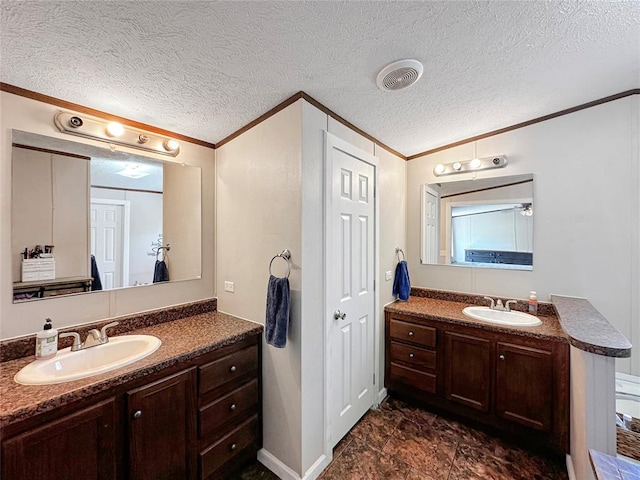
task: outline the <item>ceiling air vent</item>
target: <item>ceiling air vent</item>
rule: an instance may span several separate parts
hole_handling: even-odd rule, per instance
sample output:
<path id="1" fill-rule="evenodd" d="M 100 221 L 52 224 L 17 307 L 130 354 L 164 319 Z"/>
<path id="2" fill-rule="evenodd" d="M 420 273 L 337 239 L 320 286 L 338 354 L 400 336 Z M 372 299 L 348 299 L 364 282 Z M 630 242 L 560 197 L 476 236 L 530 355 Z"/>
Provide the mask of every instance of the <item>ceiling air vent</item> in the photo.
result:
<path id="1" fill-rule="evenodd" d="M 423 66 L 418 60 L 412 59 L 404 59 L 392 63 L 384 67 L 377 76 L 376 82 L 378 87 L 383 90 L 394 91 L 404 89 L 412 85 L 418 81 L 422 75 L 423 71 Z"/>

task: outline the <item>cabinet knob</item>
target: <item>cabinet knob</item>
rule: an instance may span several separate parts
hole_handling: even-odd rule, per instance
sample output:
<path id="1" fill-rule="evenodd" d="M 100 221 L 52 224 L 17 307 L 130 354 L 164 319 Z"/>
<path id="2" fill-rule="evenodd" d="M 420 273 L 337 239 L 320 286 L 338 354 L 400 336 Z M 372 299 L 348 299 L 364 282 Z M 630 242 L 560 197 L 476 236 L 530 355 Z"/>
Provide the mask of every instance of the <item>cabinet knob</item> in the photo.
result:
<path id="1" fill-rule="evenodd" d="M 237 444 L 233 443 L 230 447 L 230 451 L 231 449 L 232 451 L 236 449 L 237 448 Z"/>
<path id="2" fill-rule="evenodd" d="M 414 358 L 415 354 L 414 356 L 414 353 L 409 353 L 409 358 Z"/>
<path id="3" fill-rule="evenodd" d="M 231 412 L 232 411 L 236 410 L 237 406 L 236 408 L 236 404 L 232 404 L 230 407 Z"/>
<path id="4" fill-rule="evenodd" d="M 235 365 L 231 366 L 229 370 L 233 373 L 234 371 L 235 373 L 237 369 Z"/>
<path id="5" fill-rule="evenodd" d="M 137 410 L 139 411 L 134 412 L 133 417 L 135 419 L 141 418 L 142 414 L 141 410 Z"/>
<path id="6" fill-rule="evenodd" d="M 505 356 L 504 354 L 500 354 L 499 357 L 500 360 L 505 360 Z"/>
<path id="7" fill-rule="evenodd" d="M 410 337 L 414 336 L 414 332 L 413 331 L 409 331 L 408 333 L 408 337 L 409 335 Z"/>

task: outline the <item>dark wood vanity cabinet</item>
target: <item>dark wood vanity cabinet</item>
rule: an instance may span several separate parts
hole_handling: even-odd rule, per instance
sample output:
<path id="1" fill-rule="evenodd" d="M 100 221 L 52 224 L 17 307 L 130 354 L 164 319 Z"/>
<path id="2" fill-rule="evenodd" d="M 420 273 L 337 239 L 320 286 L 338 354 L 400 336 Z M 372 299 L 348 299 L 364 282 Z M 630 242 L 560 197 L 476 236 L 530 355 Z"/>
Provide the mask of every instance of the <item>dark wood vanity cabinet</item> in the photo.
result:
<path id="1" fill-rule="evenodd" d="M 569 345 L 560 339 L 541 339 L 508 332 L 501 332 L 460 324 L 386 312 L 386 364 L 385 385 L 391 393 L 461 415 L 476 421 L 546 444 L 568 452 L 569 406 Z"/>
<path id="2" fill-rule="evenodd" d="M 190 479 L 211 480 L 221 478 L 232 478 L 239 467 L 255 458 L 262 445 L 261 396 L 261 335 L 254 335 L 186 362 L 88 399 L 81 400 L 81 409 L 70 405 L 3 429 L 1 479 L 6 480 L 55 480 L 128 479 L 133 480 Z"/>
<path id="3" fill-rule="evenodd" d="M 111 398 L 28 430 L 2 442 L 2 478 L 6 480 L 71 480 L 75 479 L 92 480 L 117 478 L 116 430 L 117 424 L 116 398 Z"/>

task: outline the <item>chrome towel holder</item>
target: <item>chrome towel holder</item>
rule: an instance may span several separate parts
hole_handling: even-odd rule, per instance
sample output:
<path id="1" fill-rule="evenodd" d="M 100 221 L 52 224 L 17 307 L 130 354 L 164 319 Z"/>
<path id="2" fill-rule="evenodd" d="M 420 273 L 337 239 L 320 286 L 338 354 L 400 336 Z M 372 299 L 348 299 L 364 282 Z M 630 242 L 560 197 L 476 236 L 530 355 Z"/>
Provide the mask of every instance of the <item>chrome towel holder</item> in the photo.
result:
<path id="1" fill-rule="evenodd" d="M 405 260 L 405 255 L 403 251 L 400 247 L 396 247 L 395 250 L 395 251 L 398 256 L 399 261 L 401 261 Z M 400 259 L 400 254 L 402 254 L 402 259 Z"/>
<path id="2" fill-rule="evenodd" d="M 286 278 L 289 278 L 290 273 L 291 269 L 290 264 L 291 253 L 287 248 L 280 253 L 272 257 L 272 258 L 269 264 L 269 275 L 273 275 L 271 271 L 272 266 L 273 262 L 276 258 L 281 258 L 285 260 L 287 264 L 287 269 Z"/>

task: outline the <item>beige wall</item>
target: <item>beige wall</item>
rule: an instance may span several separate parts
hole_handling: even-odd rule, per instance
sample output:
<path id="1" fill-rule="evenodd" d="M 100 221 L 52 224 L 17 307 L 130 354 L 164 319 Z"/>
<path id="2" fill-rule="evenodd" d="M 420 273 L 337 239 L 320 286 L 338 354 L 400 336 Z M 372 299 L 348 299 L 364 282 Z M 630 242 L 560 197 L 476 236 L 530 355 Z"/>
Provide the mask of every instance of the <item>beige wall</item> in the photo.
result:
<path id="1" fill-rule="evenodd" d="M 536 290 L 540 300 L 548 300 L 551 293 L 588 298 L 595 307 L 633 343 L 640 344 L 638 308 L 639 296 L 638 271 L 640 264 L 638 259 L 639 203 L 640 177 L 638 166 L 638 96 L 632 96 L 478 141 L 476 145 L 478 157 L 506 154 L 510 164 L 503 170 L 478 173 L 479 177 L 534 173 L 534 271 L 520 271 L 429 265 L 420 265 L 420 184 L 436 182 L 431 169 L 438 163 L 474 158 L 473 142 L 420 158 L 408 162 L 408 245 L 412 285 L 514 298 L 527 298 L 529 290 Z M 622 371 L 630 372 L 630 361 L 620 359 L 616 367 Z M 634 373 L 640 374 L 640 364 L 634 354 Z M 456 178 L 468 180 L 470 174 L 459 174 Z"/>
<path id="2" fill-rule="evenodd" d="M 63 297 L 19 304 L 12 304 L 11 203 L 11 131 L 16 129 L 69 140 L 71 136 L 60 133 L 54 125 L 53 120 L 57 107 L 4 92 L 0 92 L 0 246 L 0 335 L 3 339 L 32 333 L 41 329 L 43 319 L 50 316 L 58 328 L 207 298 L 215 297 L 214 279 L 214 153 L 212 149 L 182 142 L 180 155 L 171 161 L 202 167 L 202 279 Z M 105 143 L 73 137 L 73 140 L 105 148 Z M 151 154 L 148 156 L 166 161 L 168 157 Z M 126 147 L 116 148 L 128 151 Z M 129 151 L 140 154 L 137 150 Z"/>

